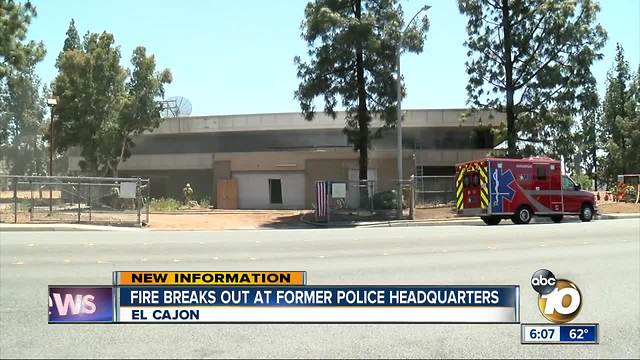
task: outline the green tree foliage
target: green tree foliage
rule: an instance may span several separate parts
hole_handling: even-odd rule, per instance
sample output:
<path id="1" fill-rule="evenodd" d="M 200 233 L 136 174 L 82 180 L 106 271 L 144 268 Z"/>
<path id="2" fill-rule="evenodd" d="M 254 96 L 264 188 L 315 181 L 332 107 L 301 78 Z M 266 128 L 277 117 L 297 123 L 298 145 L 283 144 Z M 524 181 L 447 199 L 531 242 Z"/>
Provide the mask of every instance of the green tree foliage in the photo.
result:
<path id="1" fill-rule="evenodd" d="M 605 138 L 604 145 L 606 154 L 602 160 L 602 171 L 604 179 L 609 187 L 614 185 L 619 174 L 640 173 L 640 66 L 635 76 L 631 76 L 628 63 L 624 57 L 624 51 L 621 45 L 617 43 L 615 62 L 607 77 L 607 88 L 602 108 L 603 118 L 603 134 Z"/>
<path id="2" fill-rule="evenodd" d="M 81 49 L 82 45 L 79 35 L 75 26 L 75 21 L 73 18 L 70 23 L 69 27 L 66 33 L 66 39 L 65 39 L 62 52 L 64 52 Z"/>
<path id="3" fill-rule="evenodd" d="M 587 178 L 595 180 L 595 188 L 598 189 L 597 164 L 598 157 L 597 152 L 601 145 L 599 139 L 601 119 L 602 118 L 599 98 L 594 81 L 584 88 L 584 90 L 578 97 L 580 104 L 579 114 L 580 118 L 580 127 L 576 137 L 576 141 L 581 163 Z"/>
<path id="4" fill-rule="evenodd" d="M 27 31 L 32 18 L 36 16 L 36 8 L 28 1 L 22 4 L 12 0 L 0 0 L 0 80 L 8 76 L 15 72 L 28 71 L 31 66 L 41 60 L 45 54 L 45 50 L 44 45 L 40 42 L 31 41 L 25 42 Z"/>
<path id="5" fill-rule="evenodd" d="M 59 71 L 53 85 L 53 92 L 60 100 L 55 110 L 58 117 L 55 126 L 55 143 L 57 151 L 62 152 L 73 146 L 78 146 L 83 159 L 80 163 L 82 171 L 88 174 L 117 176 L 119 165 L 131 155 L 130 150 L 134 146 L 133 137 L 147 130 L 152 130 L 158 126 L 161 107 L 154 99 L 164 96 L 164 85 L 172 81 L 170 70 L 156 72 L 154 55 L 147 55 L 144 47 L 136 47 L 131 60 L 133 68 L 129 71 L 120 65 L 121 55 L 112 34 L 104 32 L 100 34 L 88 33 L 84 36 L 83 42 L 79 45 L 76 28 L 72 21 L 66 35 L 65 49 L 60 53 L 56 65 Z"/>
<path id="6" fill-rule="evenodd" d="M 308 61 L 296 56 L 295 61 L 301 82 L 294 96 L 299 100 L 302 111 L 307 120 L 312 120 L 316 111 L 315 102 L 318 97 L 324 99 L 324 112 L 335 118 L 335 109 L 340 103 L 347 113 L 345 132 L 355 151 L 359 151 L 359 177 L 362 181 L 367 178 L 368 151 L 371 138 L 380 134 L 369 129 L 373 114 L 378 115 L 388 127 L 396 123 L 395 105 L 397 98 L 394 73 L 396 54 L 400 42 L 403 23 L 403 12 L 396 0 L 316 0 L 308 3 L 305 9 L 305 18 L 302 24 L 302 36 L 308 46 Z M 406 30 L 401 49 L 415 53 L 421 53 L 429 22 L 424 17 Z"/>
<path id="7" fill-rule="evenodd" d="M 45 48 L 41 42 L 31 41 L 26 41 L 27 30 L 32 18 L 36 16 L 36 9 L 29 1 L 23 4 L 10 0 L 0 0 L 0 160 L 6 170 L 13 174 L 28 174 L 41 173 L 43 169 L 43 159 L 44 145 L 40 135 L 40 129 L 43 117 L 43 100 L 39 92 L 40 80 L 35 74 L 34 68 L 37 62 L 41 61 L 45 54 Z"/>
<path id="8" fill-rule="evenodd" d="M 603 56 L 599 52 L 606 40 L 606 33 L 600 25 L 595 23 L 599 7 L 593 0 L 560 1 L 554 0 L 458 0 L 459 11 L 468 17 L 467 30 L 468 38 L 465 44 L 469 49 L 468 53 L 469 59 L 466 64 L 469 81 L 467 88 L 469 104 L 478 108 L 493 108 L 506 113 L 508 156 L 517 156 L 517 141 L 539 143 L 555 147 L 562 152 L 572 142 L 572 138 L 558 139 L 558 135 L 567 134 L 567 130 L 572 128 L 572 116 L 577 110 L 576 97 L 581 88 L 589 83 L 591 78 L 590 65 Z M 557 146 L 552 144 L 558 141 L 563 143 Z"/>
<path id="9" fill-rule="evenodd" d="M 6 135 L 5 139 L 0 145 L 1 160 L 5 162 L 10 174 L 23 175 L 42 175 L 46 173 L 47 163 L 47 147 L 42 138 L 42 134 L 47 124 L 44 120 L 45 111 L 44 107 L 45 101 L 39 90 L 41 85 L 40 80 L 35 73 L 35 66 L 33 65 L 27 69 L 16 73 L 0 81 L 0 125 Z"/>

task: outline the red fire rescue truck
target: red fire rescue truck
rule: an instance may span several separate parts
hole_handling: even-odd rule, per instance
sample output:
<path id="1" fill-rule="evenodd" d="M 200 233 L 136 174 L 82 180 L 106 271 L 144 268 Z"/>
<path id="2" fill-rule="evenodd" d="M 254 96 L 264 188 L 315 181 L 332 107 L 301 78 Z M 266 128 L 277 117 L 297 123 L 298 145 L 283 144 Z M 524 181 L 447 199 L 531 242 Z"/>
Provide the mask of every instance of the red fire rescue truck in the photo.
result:
<path id="1" fill-rule="evenodd" d="M 591 192 L 583 191 L 569 176 L 561 174 L 561 165 L 559 161 L 544 157 L 533 157 L 526 159 L 487 158 L 456 164 L 456 202 L 458 216 L 480 216 L 487 225 L 496 225 L 503 219 L 509 218 L 516 224 L 528 224 L 533 216 L 548 216 L 555 222 L 561 222 L 564 215 L 578 215 L 583 222 L 591 221 L 597 210 L 595 198 Z"/>

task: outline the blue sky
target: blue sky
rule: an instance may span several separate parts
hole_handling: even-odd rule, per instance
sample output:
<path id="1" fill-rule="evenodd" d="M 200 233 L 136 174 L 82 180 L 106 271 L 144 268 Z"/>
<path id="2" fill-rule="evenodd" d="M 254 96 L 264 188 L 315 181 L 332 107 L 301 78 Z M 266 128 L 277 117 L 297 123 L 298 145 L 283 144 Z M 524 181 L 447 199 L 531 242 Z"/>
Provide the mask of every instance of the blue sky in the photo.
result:
<path id="1" fill-rule="evenodd" d="M 113 33 L 121 49 L 123 64 L 128 65 L 133 49 L 140 44 L 156 56 L 158 68 L 171 68 L 175 81 L 165 89 L 167 96 L 182 95 L 192 102 L 194 115 L 294 112 L 301 110 L 292 93 L 299 86 L 292 57 L 305 54 L 306 46 L 299 33 L 306 0 L 179 0 L 122 0 L 100 1 L 64 0 L 32 0 L 38 10 L 38 17 L 34 19 L 28 33 L 29 38 L 44 41 L 48 55 L 36 68 L 44 83 L 50 83 L 56 75 L 55 60 L 62 47 L 70 19 L 74 18 L 81 36 L 87 31 L 97 32 L 106 31 Z M 456 0 L 431 0 L 428 13 L 431 23 L 423 54 L 403 54 L 402 67 L 409 93 L 403 104 L 403 108 L 465 108 L 467 76 L 465 70 L 466 49 L 464 45 L 466 18 L 459 13 Z M 623 45 L 626 58 L 635 72 L 640 58 L 640 0 L 602 0 L 599 21 L 608 31 L 609 39 L 603 51 L 605 58 L 591 68 L 599 82 L 599 92 L 603 94 L 606 74 L 612 65 L 616 41 Z M 411 16 L 426 2 L 413 0 L 406 0 L 402 2 L 407 17 Z"/>

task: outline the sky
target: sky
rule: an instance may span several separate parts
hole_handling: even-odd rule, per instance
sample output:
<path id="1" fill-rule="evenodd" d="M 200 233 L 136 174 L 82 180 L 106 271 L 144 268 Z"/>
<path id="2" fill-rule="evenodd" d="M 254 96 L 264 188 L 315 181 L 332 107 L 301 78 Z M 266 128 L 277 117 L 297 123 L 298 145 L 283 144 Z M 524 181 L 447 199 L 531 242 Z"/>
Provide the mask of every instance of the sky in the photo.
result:
<path id="1" fill-rule="evenodd" d="M 123 65 L 129 67 L 132 50 L 140 44 L 155 55 L 158 69 L 170 68 L 174 82 L 166 87 L 166 97 L 182 96 L 190 100 L 193 110 L 192 115 L 216 115 L 291 112 L 300 112 L 300 105 L 292 96 L 299 83 L 293 58 L 306 53 L 307 47 L 300 35 L 306 0 L 135 0 L 88 1 L 84 0 L 31 0 L 39 12 L 29 28 L 28 39 L 43 41 L 47 49 L 47 56 L 36 68 L 43 83 L 49 83 L 56 77 L 55 59 L 62 48 L 69 22 L 73 18 L 81 36 L 88 31 L 113 33 L 121 51 Z M 401 63 L 408 94 L 402 105 L 406 109 L 466 108 L 467 94 L 465 88 L 468 78 L 465 71 L 466 49 L 463 45 L 466 35 L 466 18 L 459 13 L 456 0 L 402 0 L 402 4 L 407 20 L 426 3 L 433 7 L 427 11 L 431 24 L 422 54 L 403 54 Z M 622 43 L 632 71 L 637 70 L 640 57 L 640 0 L 600 0 L 601 10 L 598 20 L 608 32 L 608 42 L 603 51 L 604 59 L 593 65 L 592 70 L 597 79 L 600 95 L 604 94 L 606 74 L 613 64 L 616 42 Z"/>

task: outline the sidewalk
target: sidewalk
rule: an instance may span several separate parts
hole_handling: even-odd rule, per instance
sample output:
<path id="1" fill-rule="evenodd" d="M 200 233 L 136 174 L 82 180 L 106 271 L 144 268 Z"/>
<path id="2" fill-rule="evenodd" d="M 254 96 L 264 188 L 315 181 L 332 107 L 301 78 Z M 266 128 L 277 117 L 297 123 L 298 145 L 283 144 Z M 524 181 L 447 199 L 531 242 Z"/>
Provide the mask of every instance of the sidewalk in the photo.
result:
<path id="1" fill-rule="evenodd" d="M 7 231 L 135 231 L 145 231 L 145 229 L 137 227 L 121 226 L 94 225 L 82 224 L 24 224 L 0 223 L 0 233 Z"/>
<path id="2" fill-rule="evenodd" d="M 135 231 L 200 231 L 223 230 L 243 230 L 276 229 L 323 228 L 339 228 L 362 227 L 368 228 L 379 227 L 439 226 L 456 225 L 486 226 L 481 219 L 473 217 L 467 218 L 443 218 L 412 220 L 397 220 L 362 222 L 344 222 L 318 223 L 304 219 L 304 215 L 312 215 L 308 213 L 292 216 L 290 211 L 282 223 L 275 225 L 272 218 L 261 224 L 250 224 L 253 226 L 235 226 L 238 224 L 228 224 L 222 227 L 186 227 L 182 226 L 172 227 L 155 227 L 151 226 L 146 228 L 119 226 L 91 225 L 83 224 L 24 224 L 0 223 L 0 233 L 7 231 Z M 633 218 L 640 219 L 640 213 L 619 213 L 617 214 L 606 214 L 598 215 L 596 221 L 601 220 L 628 219 Z M 534 218 L 532 223 L 552 223 L 548 218 Z M 580 222 L 576 217 L 571 217 L 564 222 Z"/>

